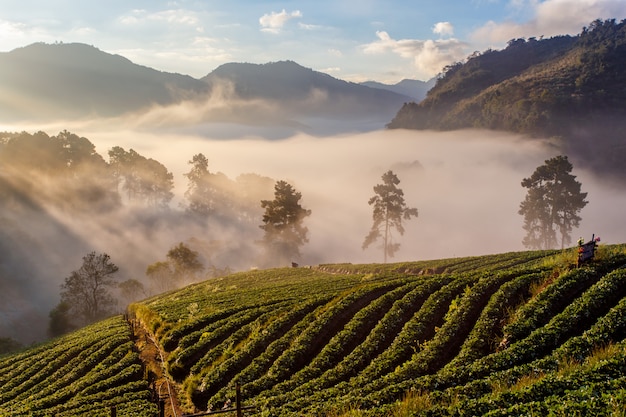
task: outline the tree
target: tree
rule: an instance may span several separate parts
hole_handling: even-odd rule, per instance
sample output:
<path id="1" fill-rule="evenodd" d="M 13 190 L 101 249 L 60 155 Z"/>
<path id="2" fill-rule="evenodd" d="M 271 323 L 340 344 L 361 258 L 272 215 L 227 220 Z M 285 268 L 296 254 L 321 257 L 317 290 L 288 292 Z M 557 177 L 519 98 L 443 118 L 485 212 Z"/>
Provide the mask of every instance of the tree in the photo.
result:
<path id="1" fill-rule="evenodd" d="M 151 279 L 153 292 L 160 293 L 176 288 L 175 287 L 174 273 L 171 268 L 169 262 L 165 261 L 159 261 L 148 266 L 146 270 L 146 275 Z"/>
<path id="2" fill-rule="evenodd" d="M 117 285 L 117 281 L 112 277 L 117 273 L 119 268 L 111 262 L 109 255 L 105 253 L 97 255 L 94 251 L 83 257 L 83 265 L 77 270 L 73 271 L 61 286 L 61 302 L 69 305 L 71 316 L 77 318 L 78 324 L 83 325 L 97 321 L 111 314 L 117 303 L 109 291 Z"/>
<path id="3" fill-rule="evenodd" d="M 118 286 L 120 293 L 121 297 L 128 303 L 136 301 L 142 297 L 146 297 L 146 292 L 143 284 L 139 281 L 135 279 L 129 279 L 119 283 Z"/>
<path id="4" fill-rule="evenodd" d="M 403 191 L 396 186 L 401 182 L 393 171 L 390 170 L 382 175 L 383 183 L 377 185 L 373 188 L 376 194 L 370 198 L 368 204 L 373 207 L 373 225 L 362 246 L 363 250 L 382 236 L 383 242 L 384 262 L 387 263 L 387 256 L 392 257 L 399 248 L 401 244 L 393 242 L 392 232 L 392 228 L 396 229 L 400 235 L 404 234 L 403 220 L 410 220 L 411 216 L 418 217 L 418 212 L 417 208 L 408 208 L 405 203 Z"/>
<path id="5" fill-rule="evenodd" d="M 560 244 L 562 249 L 567 244 L 571 243 L 570 233 L 573 227 L 578 227 L 581 217 L 577 214 L 589 203 L 585 200 L 587 193 L 581 192 L 581 184 L 571 172 L 573 167 L 566 156 L 561 155 L 545 161 L 544 165 L 538 167 L 529 178 L 524 178 L 520 185 L 528 189 L 526 197 L 521 203 L 518 213 L 524 217 L 524 228 L 526 235 L 523 239 L 523 244 L 529 249 L 545 249 L 554 248 L 557 244 L 557 234 L 560 234 Z"/>
<path id="6" fill-rule="evenodd" d="M 166 208 L 173 197 L 172 189 L 174 188 L 173 175 L 164 165 L 153 159 L 144 157 L 132 149 L 127 152 L 121 147 L 117 146 L 112 148 L 109 152 L 110 165 L 113 169 L 114 175 L 118 183 L 126 193 L 128 201 L 136 200 L 143 201 L 154 207 Z"/>
<path id="7" fill-rule="evenodd" d="M 50 337 L 55 337 L 60 336 L 74 330 L 74 326 L 72 324 L 69 316 L 70 312 L 70 305 L 66 302 L 60 302 L 54 309 L 50 311 L 49 316 L 50 322 L 49 320 L 48 335 Z"/>
<path id="8" fill-rule="evenodd" d="M 311 214 L 311 210 L 304 209 L 300 204 L 301 193 L 296 191 L 288 182 L 282 180 L 275 183 L 274 200 L 261 200 L 261 207 L 265 209 L 262 220 L 264 224 L 259 227 L 265 231 L 262 242 L 267 250 L 269 259 L 277 261 L 281 263 L 300 258 L 300 246 L 308 242 L 308 228 L 303 225 L 304 219 Z"/>
<path id="9" fill-rule="evenodd" d="M 7 338 L 3 337 L 1 338 L 0 339 L 0 355 L 2 355 L 14 352 L 19 350 L 23 348 L 24 346 L 20 343 L 11 338 Z"/>
<path id="10" fill-rule="evenodd" d="M 216 173 L 211 173 L 208 168 L 208 159 L 201 153 L 193 156 L 192 160 L 188 162 L 192 167 L 188 173 L 184 174 L 188 179 L 188 188 L 184 195 L 188 201 L 188 211 L 202 216 L 216 214 L 224 215 L 229 213 L 234 207 L 232 191 L 234 184 L 226 175 L 220 172 Z"/>
<path id="11" fill-rule="evenodd" d="M 170 249 L 167 254 L 168 261 L 173 270 L 173 274 L 181 283 L 192 282 L 194 281 L 198 274 L 204 270 L 204 266 L 200 261 L 198 252 L 194 251 L 181 242 L 176 246 Z"/>

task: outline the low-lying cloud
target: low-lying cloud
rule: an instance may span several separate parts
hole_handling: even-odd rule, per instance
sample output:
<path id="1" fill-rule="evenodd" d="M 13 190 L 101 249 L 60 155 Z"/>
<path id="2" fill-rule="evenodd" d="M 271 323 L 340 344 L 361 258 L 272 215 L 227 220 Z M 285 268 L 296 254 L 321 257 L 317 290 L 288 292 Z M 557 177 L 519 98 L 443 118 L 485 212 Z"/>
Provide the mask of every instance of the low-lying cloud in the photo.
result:
<path id="1" fill-rule="evenodd" d="M 64 278 L 80 266 L 82 257 L 92 251 L 108 253 L 120 269 L 120 280 L 133 278 L 145 281 L 145 270 L 148 265 L 165 259 L 166 251 L 180 242 L 195 242 L 211 249 L 202 254 L 204 263 L 241 271 L 258 265 L 262 220 L 241 223 L 230 217 L 214 217 L 205 222 L 193 222 L 180 215 L 188 182 L 183 174 L 191 170 L 188 163 L 195 154 L 202 153 L 208 158 L 210 172 L 220 172 L 234 181 L 240 174 L 253 173 L 276 180 L 286 180 L 302 193 L 301 204 L 313 213 L 304 221 L 309 230 L 309 243 L 301 248 L 300 265 L 314 265 L 322 263 L 374 263 L 383 261 L 382 250 L 375 244 L 364 250 L 360 247 L 372 224 L 372 212 L 368 202 L 383 173 L 391 168 L 397 175 L 408 206 L 419 209 L 419 216 L 405 223 L 405 236 L 394 235 L 401 248 L 389 262 L 459 257 L 523 250 L 523 219 L 517 212 L 526 192 L 519 183 L 547 159 L 561 153 L 550 141 L 484 130 L 469 130 L 449 132 L 378 130 L 365 133 L 316 136 L 298 133 L 281 140 L 271 140 L 253 135 L 254 128 L 234 124 L 221 126 L 229 140 L 216 140 L 214 124 L 200 124 L 192 128 L 167 125 L 161 129 L 110 128 L 111 124 L 97 122 L 76 131 L 71 125 L 65 128 L 89 139 L 106 159 L 108 150 L 115 146 L 131 149 L 166 166 L 174 175 L 175 195 L 169 211 L 150 211 L 131 206 L 106 214 L 89 213 L 69 216 L 61 210 L 49 210 L 46 216 L 36 220 L 4 215 L 2 219 L 21 239 L 8 246 L 22 254 L 13 265 L 3 264 L 1 273 L 13 278 L 4 292 L 20 302 L 0 312 L 0 333 L 14 336 L 20 329 L 6 330 L 8 321 L 39 314 L 41 334 L 45 331 L 47 313 L 58 301 L 58 289 Z M 572 233 L 572 238 L 600 236 L 605 244 L 626 242 L 626 227 L 622 222 L 626 198 L 623 190 L 614 189 L 575 165 L 573 174 L 578 176 L 590 203 L 581 212 L 581 227 Z"/>

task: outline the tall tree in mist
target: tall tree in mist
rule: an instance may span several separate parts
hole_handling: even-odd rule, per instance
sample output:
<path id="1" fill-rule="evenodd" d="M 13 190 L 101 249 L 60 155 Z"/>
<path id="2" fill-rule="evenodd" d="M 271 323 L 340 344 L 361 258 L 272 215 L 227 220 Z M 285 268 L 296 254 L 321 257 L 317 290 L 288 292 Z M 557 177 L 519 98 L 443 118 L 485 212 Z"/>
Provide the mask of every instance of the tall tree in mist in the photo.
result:
<path id="1" fill-rule="evenodd" d="M 165 261 L 158 261 L 148 266 L 145 273 L 151 282 L 152 293 L 161 293 L 176 288 L 176 284 L 173 271 L 172 270 L 169 262 Z"/>
<path id="2" fill-rule="evenodd" d="M 403 191 L 397 187 L 400 181 L 394 172 L 390 170 L 382 175 L 383 183 L 374 186 L 375 195 L 369 199 L 368 205 L 373 206 L 373 224 L 361 247 L 365 249 L 370 245 L 382 237 L 382 247 L 384 254 L 384 262 L 387 263 L 387 257 L 393 257 L 395 253 L 399 248 L 401 244 L 393 242 L 392 229 L 396 229 L 400 235 L 404 234 L 403 220 L 410 220 L 411 217 L 418 217 L 418 212 L 417 208 L 410 208 L 406 206 Z"/>
<path id="3" fill-rule="evenodd" d="M 205 269 L 199 258 L 199 254 L 181 242 L 169 250 L 167 254 L 168 261 L 172 268 L 173 274 L 179 282 L 183 284 L 195 281 L 199 273 L 200 273 Z"/>
<path id="4" fill-rule="evenodd" d="M 70 305 L 66 302 L 61 301 L 49 314 L 48 337 L 57 337 L 72 331 L 75 327 L 72 323 L 70 317 Z"/>
<path id="5" fill-rule="evenodd" d="M 115 178 L 129 201 L 142 201 L 154 207 L 158 207 L 163 208 L 167 207 L 174 195 L 172 191 L 174 187 L 173 174 L 167 170 L 167 168 L 159 162 L 153 159 L 144 157 L 132 149 L 127 152 L 122 147 L 116 146 L 109 150 L 110 166 L 112 167 Z"/>
<path id="6" fill-rule="evenodd" d="M 528 189 L 525 200 L 521 202 L 518 213 L 524 217 L 524 228 L 526 235 L 523 239 L 523 244 L 529 249 L 549 249 L 557 246 L 557 234 L 560 234 L 560 245 L 562 249 L 571 242 L 570 233 L 573 227 L 578 227 L 581 218 L 578 214 L 587 204 L 587 193 L 581 192 L 581 184 L 571 172 L 573 167 L 566 156 L 561 155 L 545 161 L 544 165 L 538 167 L 529 178 L 524 178 L 521 185 Z"/>
<path id="7" fill-rule="evenodd" d="M 77 318 L 78 324 L 82 325 L 96 321 L 112 314 L 117 302 L 108 290 L 117 287 L 117 281 L 113 278 L 119 268 L 111 262 L 109 255 L 105 253 L 97 255 L 94 251 L 83 257 L 83 265 L 77 270 L 73 271 L 61 286 L 61 303 L 66 303 L 69 307 L 72 317 Z"/>
<path id="8" fill-rule="evenodd" d="M 203 216 L 215 214 L 225 215 L 229 213 L 233 207 L 233 200 L 231 192 L 233 186 L 232 181 L 221 172 L 215 173 L 211 173 L 208 168 L 208 159 L 201 153 L 193 156 L 192 160 L 188 162 L 192 167 L 188 173 L 184 174 L 188 179 L 188 188 L 184 195 L 188 201 L 188 211 Z"/>
<path id="9" fill-rule="evenodd" d="M 303 225 L 304 219 L 311 214 L 311 210 L 305 209 L 300 205 L 301 193 L 295 190 L 292 185 L 282 180 L 276 182 L 274 190 L 274 200 L 261 200 L 261 207 L 265 209 L 262 220 L 264 225 L 258 226 L 265 231 L 262 242 L 266 249 L 269 260 L 283 264 L 300 258 L 300 247 L 308 241 L 308 228 Z"/>

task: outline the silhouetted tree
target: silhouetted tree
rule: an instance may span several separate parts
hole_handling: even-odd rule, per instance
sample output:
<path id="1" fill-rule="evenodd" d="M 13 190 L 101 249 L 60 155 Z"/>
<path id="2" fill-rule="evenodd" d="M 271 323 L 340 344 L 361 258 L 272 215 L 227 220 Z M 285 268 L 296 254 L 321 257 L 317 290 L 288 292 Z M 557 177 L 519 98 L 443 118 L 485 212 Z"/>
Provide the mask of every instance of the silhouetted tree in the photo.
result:
<path id="1" fill-rule="evenodd" d="M 199 254 L 188 247 L 188 246 L 181 242 L 176 246 L 170 249 L 167 254 L 169 265 L 171 265 L 173 274 L 177 280 L 183 283 L 195 281 L 199 273 L 203 271 L 204 267 L 199 258 Z"/>
<path id="2" fill-rule="evenodd" d="M 53 310 L 50 311 L 49 316 L 48 337 L 55 337 L 60 336 L 69 332 L 75 329 L 75 327 L 71 322 L 71 320 L 69 316 L 70 312 L 70 305 L 66 302 L 61 301 Z"/>
<path id="3" fill-rule="evenodd" d="M 396 229 L 400 235 L 404 234 L 403 220 L 409 220 L 412 216 L 417 217 L 418 213 L 417 208 L 408 208 L 405 203 L 403 191 L 396 186 L 401 182 L 393 171 L 389 170 L 382 177 L 383 183 L 377 185 L 373 188 L 376 194 L 369 200 L 368 204 L 373 207 L 373 224 L 369 233 L 365 238 L 362 248 L 365 249 L 379 238 L 382 237 L 383 241 L 384 262 L 387 263 L 387 256 L 392 257 L 399 248 L 401 244 L 393 242 L 392 233 L 392 228 Z"/>
<path id="4" fill-rule="evenodd" d="M 215 173 L 211 173 L 208 168 L 208 159 L 201 153 L 193 156 L 192 160 L 188 162 L 192 167 L 188 173 L 184 174 L 188 179 L 188 188 L 184 195 L 188 201 L 187 211 L 203 216 L 218 214 L 221 215 L 232 215 L 231 211 L 234 207 L 234 197 L 232 193 L 234 182 L 221 172 Z"/>
<path id="5" fill-rule="evenodd" d="M 73 271 L 61 286 L 61 302 L 69 305 L 71 316 L 77 319 L 77 324 L 82 325 L 94 322 L 111 314 L 117 302 L 108 290 L 117 286 L 117 281 L 112 277 L 117 273 L 119 268 L 110 261 L 110 257 L 105 253 L 97 255 L 94 251 L 83 257 L 83 265 L 77 270 Z"/>
<path id="6" fill-rule="evenodd" d="M 161 293 L 175 288 L 176 286 L 174 275 L 169 262 L 165 261 L 159 261 L 148 266 L 146 270 L 146 274 L 152 283 L 152 288 L 154 293 Z"/>
<path id="7" fill-rule="evenodd" d="M 524 178 L 521 185 L 528 190 L 525 200 L 521 203 L 518 213 L 524 217 L 524 228 L 526 235 L 523 240 L 523 244 L 528 248 L 535 249 L 545 249 L 554 248 L 557 244 L 557 233 L 560 234 L 560 244 L 562 249 L 567 244 L 571 243 L 570 233 L 573 227 L 578 227 L 581 217 L 577 214 L 589 203 L 585 200 L 587 193 L 581 192 L 581 185 L 571 173 L 573 167 L 566 156 L 561 155 L 545 161 L 544 165 L 538 167 L 529 178 Z"/>
<path id="8" fill-rule="evenodd" d="M 6 338 L 2 337 L 1 339 L 0 337 L 0 355 L 1 355 L 14 352 L 23 348 L 24 346 L 20 343 L 15 340 L 10 338 Z"/>
<path id="9" fill-rule="evenodd" d="M 145 291 L 144 285 L 139 281 L 135 279 L 129 279 L 119 283 L 118 286 L 120 293 L 121 297 L 125 300 L 126 303 L 130 303 L 136 301 L 142 297 L 144 297 L 147 295 Z"/>
<path id="10" fill-rule="evenodd" d="M 303 225 L 304 219 L 311 214 L 311 210 L 305 209 L 300 205 L 301 193 L 297 191 L 287 181 L 278 181 L 275 185 L 274 200 L 261 200 L 261 206 L 265 210 L 262 220 L 264 224 L 259 227 L 265 231 L 262 242 L 266 249 L 269 259 L 282 263 L 295 260 L 300 258 L 300 247 L 308 241 L 308 228 Z"/>
<path id="11" fill-rule="evenodd" d="M 155 207 L 166 208 L 173 197 L 173 191 L 174 186 L 172 173 L 168 171 L 166 167 L 154 159 L 144 157 L 132 149 L 127 152 L 122 147 L 116 146 L 109 151 L 110 165 L 113 169 L 114 175 L 129 201 L 136 200 L 143 201 Z"/>

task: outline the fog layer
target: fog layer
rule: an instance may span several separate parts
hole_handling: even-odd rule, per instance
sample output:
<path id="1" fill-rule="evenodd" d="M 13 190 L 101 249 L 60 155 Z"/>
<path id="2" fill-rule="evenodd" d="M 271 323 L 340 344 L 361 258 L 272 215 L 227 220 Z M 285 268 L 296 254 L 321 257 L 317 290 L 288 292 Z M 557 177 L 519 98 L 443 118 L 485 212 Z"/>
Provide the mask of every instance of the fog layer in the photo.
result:
<path id="1" fill-rule="evenodd" d="M 406 223 L 406 234 L 400 238 L 401 248 L 395 257 L 396 261 L 453 257 L 522 250 L 522 218 L 517 212 L 526 190 L 519 183 L 547 159 L 560 153 L 550 142 L 492 131 L 468 131 L 442 132 L 387 130 L 322 138 L 299 134 L 278 142 L 249 137 L 226 141 L 213 140 L 207 135 L 158 134 L 143 132 L 91 132 L 87 135 L 102 151 L 121 141 L 145 155 L 159 160 L 174 173 L 179 199 L 186 186 L 183 174 L 192 155 L 201 152 L 208 157 L 210 170 L 223 172 L 231 178 L 249 172 L 289 181 L 303 194 L 302 204 L 313 211 L 307 222 L 310 232 L 310 243 L 302 249 L 305 264 L 327 262 L 380 262 L 383 253 L 374 246 L 363 252 L 361 244 L 371 225 L 371 208 L 367 203 L 385 170 L 392 169 L 398 176 L 408 205 L 419 209 L 419 217 Z M 583 219 L 580 229 L 573 232 L 586 236 L 595 233 L 612 242 L 625 241 L 626 233 L 619 223 L 619 207 L 624 207 L 626 196 L 603 186 L 588 173 L 574 168 L 573 174 L 582 182 L 590 203 L 581 213 Z"/>
<path id="2" fill-rule="evenodd" d="M 406 222 L 404 236 L 394 235 L 401 248 L 390 261 L 411 261 L 487 254 L 523 250 L 522 218 L 517 212 L 526 192 L 519 183 L 547 159 L 559 154 L 559 149 L 548 141 L 489 131 L 468 131 L 442 132 L 386 130 L 321 137 L 295 133 L 282 141 L 250 136 L 250 127 L 222 125 L 230 140 L 214 139 L 214 125 L 208 130 L 196 125 L 192 131 L 105 128 L 101 123 L 77 131 L 70 126 L 66 128 L 89 139 L 103 157 L 114 145 L 132 149 L 165 165 L 174 175 L 176 195 L 169 211 L 149 211 L 130 206 L 111 212 L 68 216 L 62 211 L 48 210 L 47 215 L 3 213 L 4 232 L 14 241 L 2 242 L 5 255 L 0 267 L 4 308 L 0 312 L 0 337 L 12 337 L 28 342 L 45 334 L 48 312 L 59 300 L 59 286 L 72 271 L 80 267 L 82 257 L 91 251 L 106 252 L 120 268 L 120 281 L 132 278 L 145 282 L 146 266 L 164 259 L 168 249 L 181 242 L 195 242 L 194 249 L 207 248 L 201 255 L 205 264 L 237 271 L 259 266 L 260 215 L 257 222 L 240 223 L 230 218 L 212 218 L 200 223 L 186 222 L 180 214 L 187 185 L 188 162 L 195 154 L 202 153 L 209 159 L 209 170 L 214 173 L 221 172 L 233 180 L 244 173 L 254 173 L 277 180 L 286 180 L 302 193 L 301 205 L 313 213 L 304 221 L 309 230 L 309 243 L 301 248 L 302 258 L 295 260 L 304 266 L 325 263 L 382 263 L 383 254 L 377 243 L 362 251 L 361 246 L 372 224 L 372 212 L 368 202 L 384 172 L 391 169 L 397 174 L 408 206 L 419 209 L 419 217 Z M 626 243 L 626 226 L 622 221 L 626 195 L 607 186 L 575 165 L 574 170 L 590 203 L 581 211 L 581 228 L 572 232 L 572 238 L 601 236 L 603 243 Z M 28 331 L 16 324 L 30 319 Z"/>

